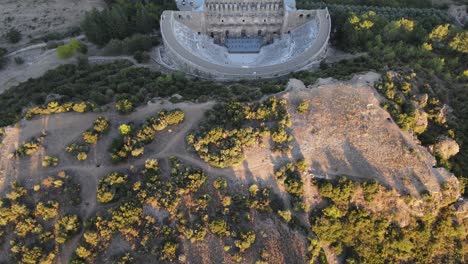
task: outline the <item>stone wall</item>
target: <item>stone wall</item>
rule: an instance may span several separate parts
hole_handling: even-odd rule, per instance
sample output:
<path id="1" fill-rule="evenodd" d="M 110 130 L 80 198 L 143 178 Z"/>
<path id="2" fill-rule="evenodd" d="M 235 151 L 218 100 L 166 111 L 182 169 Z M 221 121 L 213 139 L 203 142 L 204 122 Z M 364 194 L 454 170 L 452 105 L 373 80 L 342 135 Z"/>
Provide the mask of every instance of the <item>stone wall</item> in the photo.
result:
<path id="1" fill-rule="evenodd" d="M 317 19 L 317 11 L 315 10 L 296 10 L 292 11 L 289 11 L 285 13 L 284 22 L 282 29 L 283 34 L 287 33 L 304 24 L 311 20 Z"/>
<path id="2" fill-rule="evenodd" d="M 187 18 L 177 16 L 179 12 L 165 11 L 161 20 L 161 26 L 165 49 L 165 53 L 178 68 L 189 74 L 205 78 L 224 80 L 256 79 L 267 78 L 272 78 L 310 67 L 315 64 L 318 64 L 325 56 L 327 49 L 331 25 L 330 17 L 327 10 L 319 10 L 310 13 L 310 17 L 304 19 L 315 19 L 319 28 L 319 33 L 316 39 L 309 48 L 299 55 L 292 59 L 275 65 L 265 66 L 232 67 L 215 64 L 196 56 L 175 40 L 174 33 L 172 26 L 174 24 L 173 20 L 181 21 Z M 287 24 L 286 29 L 291 28 L 293 31 L 297 24 L 296 16 L 301 14 L 296 13 Z"/>
<path id="3" fill-rule="evenodd" d="M 230 0 L 215 0 L 211 1 L 206 1 L 204 11 L 206 18 L 206 33 L 214 38 L 219 43 L 223 43 L 227 36 L 233 37 L 252 36 L 263 36 L 267 42 L 272 40 L 272 37 L 276 34 L 281 34 L 281 30 L 284 20 L 284 4 L 282 0 L 267 0 L 255 1 L 243 0 L 234 2 Z"/>

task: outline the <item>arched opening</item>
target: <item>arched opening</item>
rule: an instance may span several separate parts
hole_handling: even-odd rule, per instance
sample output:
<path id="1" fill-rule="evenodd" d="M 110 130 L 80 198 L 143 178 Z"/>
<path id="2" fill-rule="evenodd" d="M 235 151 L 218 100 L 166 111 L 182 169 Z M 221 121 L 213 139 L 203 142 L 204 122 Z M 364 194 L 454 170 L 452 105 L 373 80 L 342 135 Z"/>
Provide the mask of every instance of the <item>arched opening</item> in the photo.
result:
<path id="1" fill-rule="evenodd" d="M 307 18 L 310 18 L 312 16 L 309 14 L 307 14 Z"/>
<path id="2" fill-rule="evenodd" d="M 246 31 L 247 30 L 243 29 L 241 31 L 241 35 L 242 37 L 246 37 L 247 36 Z"/>
<path id="3" fill-rule="evenodd" d="M 211 32 L 210 34 L 211 38 L 214 38 L 214 32 Z"/>
<path id="4" fill-rule="evenodd" d="M 258 36 L 261 36 L 262 34 L 262 30 L 258 30 Z"/>
<path id="5" fill-rule="evenodd" d="M 300 14 L 299 17 L 302 18 L 303 18 L 303 14 Z"/>
<path id="6" fill-rule="evenodd" d="M 228 37 L 229 35 L 229 30 L 226 30 L 225 32 L 225 36 Z"/>

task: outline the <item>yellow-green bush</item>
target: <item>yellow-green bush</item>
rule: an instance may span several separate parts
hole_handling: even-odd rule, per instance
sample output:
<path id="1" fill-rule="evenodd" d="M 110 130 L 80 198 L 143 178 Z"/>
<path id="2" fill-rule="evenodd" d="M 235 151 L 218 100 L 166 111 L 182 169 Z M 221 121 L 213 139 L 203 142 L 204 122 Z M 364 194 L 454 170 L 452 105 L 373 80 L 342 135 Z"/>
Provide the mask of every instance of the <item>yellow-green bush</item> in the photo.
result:
<path id="1" fill-rule="evenodd" d="M 56 114 L 74 111 L 77 112 L 82 113 L 87 111 L 91 108 L 89 104 L 85 102 L 70 103 L 65 103 L 61 104 L 55 101 L 52 102 L 50 102 L 45 106 L 38 106 L 30 108 L 26 111 L 25 117 L 29 119 L 37 115 L 47 115 Z"/>
<path id="2" fill-rule="evenodd" d="M 128 176 L 124 174 L 117 172 L 111 172 L 99 181 L 97 193 L 97 198 L 98 202 L 103 203 L 109 203 L 119 198 L 119 196 L 123 194 L 125 190 L 125 185 L 128 180 Z"/>
<path id="3" fill-rule="evenodd" d="M 15 150 L 14 155 L 17 157 L 22 157 L 31 155 L 37 152 L 42 146 L 41 144 L 45 136 L 44 135 L 37 138 L 32 138 L 30 141 L 24 142 Z"/>
<path id="4" fill-rule="evenodd" d="M 54 167 L 58 166 L 59 161 L 58 157 L 48 155 L 46 156 L 45 156 L 42 162 L 42 166 L 44 167 L 48 167 L 52 166 Z"/>
<path id="5" fill-rule="evenodd" d="M 66 242 L 69 238 L 78 232 L 81 226 L 80 220 L 79 219 L 77 215 L 64 215 L 58 219 L 54 226 L 54 230 L 56 235 L 55 239 L 57 243 L 62 244 Z"/>
<path id="6" fill-rule="evenodd" d="M 85 50 L 86 48 L 85 44 L 81 43 L 79 40 L 73 39 L 70 42 L 64 45 L 58 46 L 56 50 L 57 54 L 57 55 L 60 59 L 64 59 L 72 57 L 76 52 L 80 51 L 80 52 Z"/>

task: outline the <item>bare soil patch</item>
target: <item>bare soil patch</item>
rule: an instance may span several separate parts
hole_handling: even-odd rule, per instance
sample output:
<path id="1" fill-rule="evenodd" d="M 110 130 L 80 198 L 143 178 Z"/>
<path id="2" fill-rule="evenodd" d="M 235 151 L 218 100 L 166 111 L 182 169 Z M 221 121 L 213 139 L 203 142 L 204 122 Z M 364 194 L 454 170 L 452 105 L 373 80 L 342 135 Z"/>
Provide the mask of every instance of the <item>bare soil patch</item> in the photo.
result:
<path id="1" fill-rule="evenodd" d="M 0 38 L 0 46 L 7 48 L 17 47 L 26 44 L 29 40 L 29 35 L 33 38 L 42 35 L 53 32 L 63 32 L 71 27 L 78 26 L 85 13 L 95 7 L 100 8 L 105 6 L 104 0 L 23 0 L 19 1 L 15 0 L 0 0 L 0 36 L 3 36 L 13 27 L 22 32 L 23 38 L 20 43 L 13 45 L 7 44 L 5 38 Z"/>

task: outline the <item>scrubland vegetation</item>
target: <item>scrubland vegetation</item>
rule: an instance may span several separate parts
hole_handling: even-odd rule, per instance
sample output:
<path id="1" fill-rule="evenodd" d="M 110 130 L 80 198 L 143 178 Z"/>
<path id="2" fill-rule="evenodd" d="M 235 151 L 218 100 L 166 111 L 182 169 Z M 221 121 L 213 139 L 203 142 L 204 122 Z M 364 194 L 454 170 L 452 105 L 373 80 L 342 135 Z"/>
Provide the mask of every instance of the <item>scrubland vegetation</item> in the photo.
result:
<path id="1" fill-rule="evenodd" d="M 76 207 L 80 202 L 79 198 L 80 186 L 75 183 L 69 175 L 62 172 L 56 176 L 45 178 L 40 185 L 36 185 L 33 189 L 26 188 L 20 183 L 14 182 L 0 202 L 0 236 L 3 245 L 7 244 L 10 255 L 8 262 L 27 263 L 54 263 L 58 256 L 60 249 L 60 245 L 66 242 L 80 231 L 82 226 L 82 220 L 76 214 Z"/>
<path id="2" fill-rule="evenodd" d="M 466 256 L 466 225 L 451 206 L 452 200 L 446 200 L 439 204 L 433 204 L 431 195 L 426 195 L 420 206 L 432 209 L 423 215 L 414 215 L 407 219 L 404 225 L 396 220 L 396 215 L 389 213 L 393 208 L 381 208 L 381 213 L 373 212 L 386 199 L 397 199 L 394 192 L 373 181 L 359 183 L 342 176 L 336 181 L 317 180 L 313 183 L 324 202 L 309 212 L 311 230 L 298 218 L 304 214 L 304 208 L 289 210 L 297 207 L 298 200 L 303 194 L 299 175 L 306 166 L 300 161 L 284 165 L 276 174 L 292 197 L 292 207 L 285 205 L 271 190 L 252 183 L 246 189 L 234 192 L 224 178 L 219 178 L 208 184 L 209 179 L 203 170 L 185 165 L 175 158 L 170 158 L 170 175 L 165 176 L 157 160 L 147 160 L 143 168 L 127 173 L 115 171 L 103 176 L 98 184 L 96 202 L 108 205 L 85 220 L 79 213 L 79 186 L 73 182 L 73 177 L 61 172 L 57 176 L 45 178 L 31 190 L 18 183 L 13 183 L 0 203 L 0 226 L 2 241 L 11 253 L 9 261 L 54 263 L 61 251 L 60 245 L 78 237 L 71 263 L 100 262 L 115 238 L 122 237 L 133 249 L 112 257 L 112 261 L 131 259 L 142 261 L 153 259 L 174 261 L 185 254 L 180 244 L 185 240 L 196 245 L 210 236 L 218 237 L 232 261 L 243 262 L 246 253 L 258 260 L 268 262 L 270 256 L 256 244 L 265 239 L 253 225 L 254 215 L 278 219 L 309 238 L 308 258 L 312 262 L 326 260 L 322 246 L 327 245 L 335 254 L 342 255 L 346 260 L 360 263 L 373 261 L 377 263 L 409 261 L 461 263 Z M 145 207 L 167 213 L 167 221 L 158 221 Z M 413 198 L 407 197 L 403 200 L 411 206 Z"/>
<path id="3" fill-rule="evenodd" d="M 32 138 L 28 141 L 24 142 L 16 149 L 14 153 L 15 157 L 22 157 L 29 156 L 35 153 L 41 148 L 42 148 L 42 141 L 44 140 L 45 134 L 36 138 Z"/>
<path id="4" fill-rule="evenodd" d="M 207 176 L 202 170 L 186 166 L 175 158 L 170 158 L 171 172 L 169 178 L 163 177 L 157 160 L 147 160 L 143 169 L 136 175 L 128 176 L 117 172 L 113 172 L 104 177 L 99 183 L 97 200 L 101 202 L 112 204 L 112 208 L 108 211 L 93 217 L 88 221 L 90 224 L 83 234 L 80 245 L 76 249 L 73 263 L 77 263 L 97 261 L 106 249 L 113 238 L 117 235 L 121 235 L 134 248 L 133 253 L 129 252 L 131 256 L 141 259 L 156 257 L 160 260 L 176 260 L 178 256 L 182 254 L 180 247 L 181 239 L 186 239 L 192 243 L 197 243 L 203 240 L 210 233 L 226 241 L 228 250 L 233 258 L 242 259 L 242 254 L 250 248 L 256 241 L 256 234 L 254 230 L 244 230 L 249 221 L 244 218 L 239 218 L 240 214 L 249 214 L 250 209 L 263 211 L 269 209 L 269 191 L 257 187 L 249 188 L 249 195 L 237 195 L 233 196 L 225 191 L 201 191 L 201 188 L 207 188 Z M 142 207 L 149 206 L 155 210 L 168 212 L 170 221 L 164 222 L 159 222 Z M 181 202 L 189 197 L 194 202 L 187 204 Z M 214 208 L 225 208 L 221 212 Z M 218 204 L 221 199 L 224 205 Z M 231 202 L 226 202 L 228 196 Z"/>
<path id="5" fill-rule="evenodd" d="M 288 152 L 291 147 L 289 143 L 292 141 L 292 136 L 287 132 L 287 128 L 291 125 L 290 117 L 286 105 L 286 100 L 274 97 L 270 97 L 261 103 L 248 104 L 244 104 L 237 102 L 217 105 L 214 109 L 208 112 L 206 123 L 202 126 L 200 130 L 194 132 L 187 136 L 187 140 L 190 145 L 193 145 L 194 149 L 204 161 L 214 166 L 223 168 L 238 165 L 245 159 L 244 153 L 244 149 L 250 147 L 257 145 L 262 144 L 264 137 L 271 135 L 273 151 Z"/>
<path id="6" fill-rule="evenodd" d="M 110 149 L 112 162 L 117 163 L 123 161 L 130 157 L 138 157 L 144 154 L 144 145 L 151 143 L 156 136 L 156 133 L 165 129 L 169 126 L 177 125 L 184 121 L 185 113 L 180 110 L 174 110 L 172 111 L 160 111 L 157 116 L 149 118 L 141 125 L 137 127 L 132 123 L 126 124 L 122 124 L 119 128 L 120 137 L 114 140 Z"/>
<path id="7" fill-rule="evenodd" d="M 99 139 L 109 131 L 110 125 L 109 120 L 104 117 L 100 116 L 93 122 L 93 126 L 82 133 L 82 137 L 76 141 L 66 146 L 65 151 L 76 157 L 77 160 L 83 161 L 87 159 L 87 155 L 93 145 L 97 143 Z"/>
<path id="8" fill-rule="evenodd" d="M 336 254 L 345 254 L 347 262 L 356 263 L 364 263 L 409 262 L 440 263 L 445 262 L 462 263 L 466 257 L 466 242 L 466 224 L 461 221 L 453 207 L 444 204 L 438 205 L 435 211 L 427 211 L 425 215 L 411 217 L 405 225 L 395 222 L 391 214 L 375 214 L 365 208 L 381 201 L 373 199 L 377 196 L 389 192 L 375 182 L 365 182 L 360 184 L 343 177 L 336 182 L 322 181 L 317 182 L 320 195 L 328 201 L 328 205 L 320 210 L 315 211 L 311 216 L 312 231 L 320 238 L 319 243 L 330 245 Z M 364 199 L 364 204 L 357 204 L 355 198 L 362 195 Z M 434 206 L 429 195 L 424 206 Z M 454 201 L 446 201 L 450 203 Z"/>

